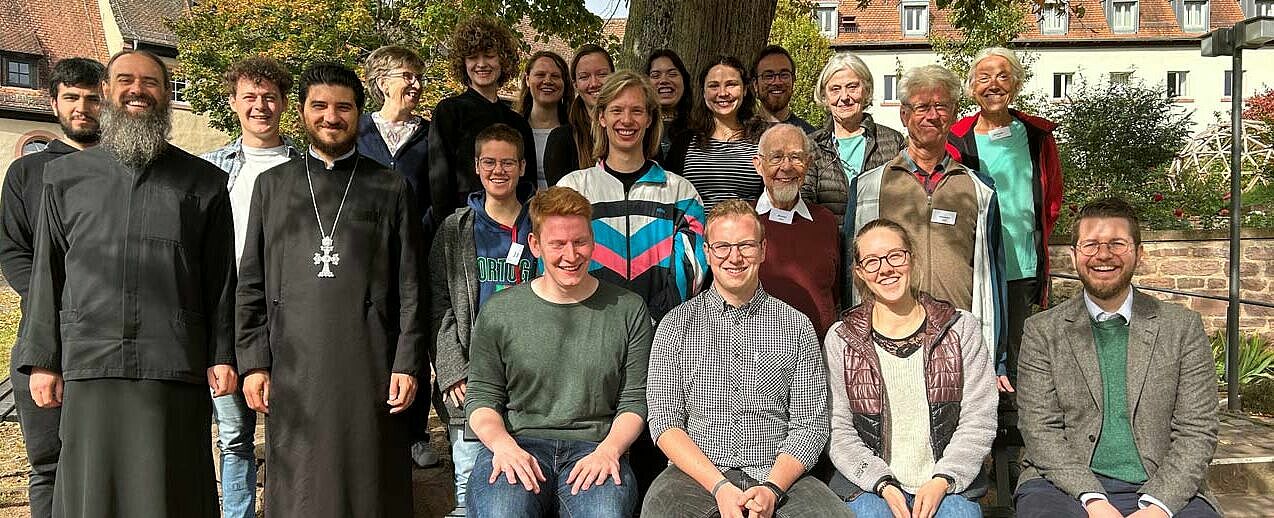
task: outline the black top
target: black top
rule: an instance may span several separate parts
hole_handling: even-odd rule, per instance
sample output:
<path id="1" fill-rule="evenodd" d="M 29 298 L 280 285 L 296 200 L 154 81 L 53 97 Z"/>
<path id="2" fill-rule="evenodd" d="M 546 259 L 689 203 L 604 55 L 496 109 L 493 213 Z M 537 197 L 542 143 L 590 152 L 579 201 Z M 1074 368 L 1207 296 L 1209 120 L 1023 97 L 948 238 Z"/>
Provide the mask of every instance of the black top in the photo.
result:
<path id="1" fill-rule="evenodd" d="M 142 170 L 120 163 L 110 151 L 99 146 L 52 161 L 45 167 L 41 214 L 37 230 L 25 326 L 13 362 L 20 372 L 29 373 L 34 366 L 61 373 L 66 380 L 105 378 L 148 379 L 206 384 L 206 370 L 214 364 L 234 364 L 235 354 L 232 337 L 235 278 L 234 236 L 226 173 L 208 162 L 170 145 Z"/>
<path id="2" fill-rule="evenodd" d="M 403 175 L 416 195 L 416 202 L 422 216 L 422 220 L 427 226 L 430 219 L 429 208 L 431 201 L 428 171 L 428 137 L 430 126 L 429 121 L 422 121 L 419 127 L 402 145 L 395 154 L 391 154 L 370 113 L 364 113 L 359 120 L 359 130 L 357 144 L 358 152 L 365 157 L 373 159 L 383 166 L 394 170 Z"/>
<path id="3" fill-rule="evenodd" d="M 567 123 L 552 130 L 547 139 L 544 154 L 544 171 L 548 186 L 554 186 L 566 175 L 581 168 L 578 162 L 578 150 L 574 138 L 574 132 L 572 126 Z"/>
<path id="4" fill-rule="evenodd" d="M 646 160 L 638 170 L 631 172 L 623 172 L 613 169 L 609 165 L 603 164 L 604 170 L 623 184 L 625 192 L 629 192 L 634 185 L 649 171 L 654 164 L 652 160 Z"/>
<path id="5" fill-rule="evenodd" d="M 502 101 L 491 102 L 475 90 L 467 89 L 464 93 L 442 100 L 435 108 L 428 137 L 429 146 L 428 155 L 430 192 L 432 216 L 435 228 L 456 209 L 465 206 L 468 195 L 483 188 L 474 168 L 474 146 L 478 133 L 495 123 L 504 123 L 516 129 L 522 136 L 525 159 L 528 164 L 537 164 L 532 130 L 527 120 Z M 537 181 L 537 171 L 529 167 L 518 183 L 530 185 L 533 191 Z"/>
<path id="6" fill-rule="evenodd" d="M 56 139 L 43 151 L 21 157 L 12 162 L 4 179 L 3 190 L 0 194 L 0 269 L 13 289 L 25 300 L 27 295 L 34 252 L 34 234 L 41 208 L 40 201 L 43 185 L 42 179 L 45 165 L 51 161 L 80 150 Z"/>

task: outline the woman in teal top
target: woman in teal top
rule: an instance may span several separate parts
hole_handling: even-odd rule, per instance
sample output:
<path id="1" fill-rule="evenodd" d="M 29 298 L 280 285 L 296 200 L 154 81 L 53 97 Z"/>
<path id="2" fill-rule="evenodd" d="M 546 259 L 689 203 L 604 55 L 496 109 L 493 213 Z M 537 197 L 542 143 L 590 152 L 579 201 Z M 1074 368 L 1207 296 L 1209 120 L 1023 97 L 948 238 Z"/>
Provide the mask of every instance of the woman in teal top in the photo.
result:
<path id="1" fill-rule="evenodd" d="M 852 53 L 834 54 L 819 76 L 814 98 L 827 108 L 829 115 L 823 127 L 810 135 L 817 148 L 815 162 L 808 172 L 802 194 L 807 202 L 820 204 L 832 211 L 840 224 L 845 214 L 850 180 L 859 173 L 877 167 L 894 158 L 903 147 L 903 136 L 896 130 L 876 124 L 865 110 L 873 103 L 873 76 L 862 60 Z"/>

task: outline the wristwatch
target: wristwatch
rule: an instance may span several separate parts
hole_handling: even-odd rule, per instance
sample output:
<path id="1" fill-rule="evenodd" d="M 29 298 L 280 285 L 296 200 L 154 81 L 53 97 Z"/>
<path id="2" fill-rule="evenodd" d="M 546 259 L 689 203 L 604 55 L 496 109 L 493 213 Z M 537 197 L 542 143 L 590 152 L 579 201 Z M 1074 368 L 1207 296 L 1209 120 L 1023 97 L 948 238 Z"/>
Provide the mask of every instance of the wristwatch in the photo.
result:
<path id="1" fill-rule="evenodd" d="M 776 484 L 768 480 L 761 483 L 761 485 L 773 492 L 776 498 L 776 507 L 784 504 L 786 500 L 787 494 Z"/>

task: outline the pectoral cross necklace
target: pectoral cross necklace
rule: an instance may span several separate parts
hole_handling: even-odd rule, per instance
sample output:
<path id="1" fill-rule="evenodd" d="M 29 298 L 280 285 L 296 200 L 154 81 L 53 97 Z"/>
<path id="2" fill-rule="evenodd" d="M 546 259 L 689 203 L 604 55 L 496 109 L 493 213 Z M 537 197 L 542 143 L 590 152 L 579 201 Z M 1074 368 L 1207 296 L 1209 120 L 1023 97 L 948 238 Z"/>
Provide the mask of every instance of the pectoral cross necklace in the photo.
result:
<path id="1" fill-rule="evenodd" d="M 339 265 L 340 258 L 339 254 L 335 253 L 334 234 L 354 177 L 356 173 L 360 157 L 356 154 L 355 162 L 333 222 L 330 232 L 325 233 L 310 173 L 309 157 L 305 157 L 307 179 L 321 239 L 319 250 L 313 257 L 313 265 L 323 265 L 316 277 L 323 278 L 331 278 L 335 276 L 330 266 Z"/>

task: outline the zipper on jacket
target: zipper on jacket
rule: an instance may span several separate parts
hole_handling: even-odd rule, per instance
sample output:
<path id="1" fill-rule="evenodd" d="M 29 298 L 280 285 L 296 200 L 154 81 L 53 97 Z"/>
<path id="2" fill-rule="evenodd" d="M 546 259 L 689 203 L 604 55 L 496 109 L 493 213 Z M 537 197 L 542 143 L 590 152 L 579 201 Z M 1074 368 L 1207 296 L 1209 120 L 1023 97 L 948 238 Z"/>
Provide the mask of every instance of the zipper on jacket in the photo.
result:
<path id="1" fill-rule="evenodd" d="M 632 270 L 631 265 L 632 258 L 631 253 L 631 227 L 630 220 L 631 216 L 629 195 L 630 188 L 624 188 L 624 195 L 625 219 L 625 266 L 626 270 L 624 278 L 631 287 L 631 272 Z M 624 187 L 622 183 L 621 181 L 621 187 Z M 634 183 L 634 187 L 637 185 Z"/>

